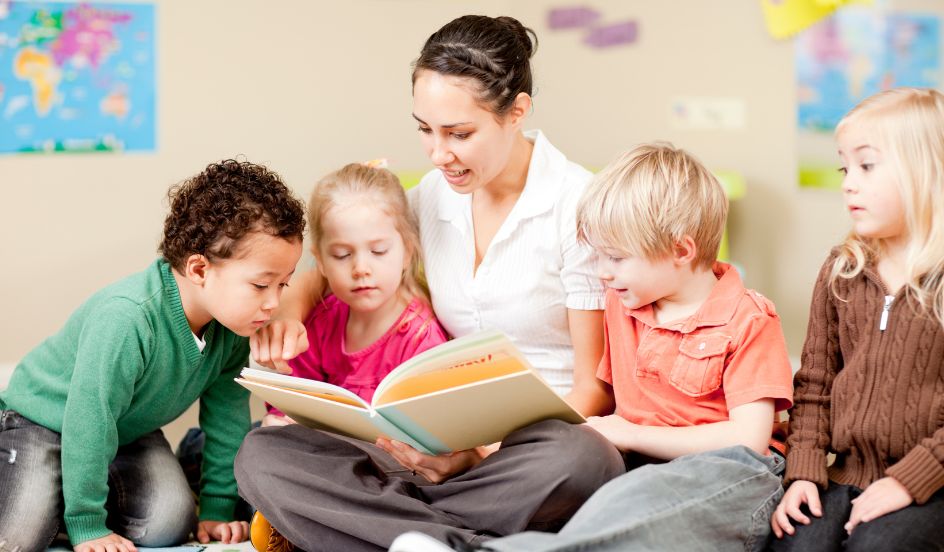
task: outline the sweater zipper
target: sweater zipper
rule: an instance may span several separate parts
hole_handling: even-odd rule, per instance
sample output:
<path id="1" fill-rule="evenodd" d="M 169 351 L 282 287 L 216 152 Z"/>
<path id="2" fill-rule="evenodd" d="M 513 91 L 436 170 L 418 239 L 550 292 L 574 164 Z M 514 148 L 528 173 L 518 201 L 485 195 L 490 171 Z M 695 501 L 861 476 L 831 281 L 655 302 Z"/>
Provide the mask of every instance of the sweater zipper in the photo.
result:
<path id="1" fill-rule="evenodd" d="M 888 318 L 890 309 L 895 297 L 896 296 L 890 295 L 885 295 L 884 300 L 884 304 L 880 319 L 880 325 L 879 327 L 880 331 L 885 331 L 887 327 Z"/>

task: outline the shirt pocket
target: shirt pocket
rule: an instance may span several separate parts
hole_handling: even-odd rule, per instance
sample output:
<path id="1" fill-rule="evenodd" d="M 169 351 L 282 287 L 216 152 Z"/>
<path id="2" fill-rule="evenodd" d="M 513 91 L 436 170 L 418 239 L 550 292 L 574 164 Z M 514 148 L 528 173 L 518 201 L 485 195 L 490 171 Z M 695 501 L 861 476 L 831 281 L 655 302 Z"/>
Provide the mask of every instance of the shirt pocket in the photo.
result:
<path id="1" fill-rule="evenodd" d="M 679 353 L 669 374 L 669 383 L 685 395 L 692 397 L 700 397 L 711 393 L 721 388 L 724 363 L 731 337 L 726 334 L 689 334 L 684 336 L 679 346 Z"/>

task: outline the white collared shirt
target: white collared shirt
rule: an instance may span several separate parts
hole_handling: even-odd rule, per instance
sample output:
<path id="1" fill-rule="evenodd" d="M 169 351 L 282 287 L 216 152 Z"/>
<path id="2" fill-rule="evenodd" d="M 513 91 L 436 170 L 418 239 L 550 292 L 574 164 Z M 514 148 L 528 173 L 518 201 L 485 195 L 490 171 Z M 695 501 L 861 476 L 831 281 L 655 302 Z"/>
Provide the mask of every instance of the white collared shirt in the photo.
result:
<path id="1" fill-rule="evenodd" d="M 528 131 L 524 136 L 534 144 L 525 186 L 516 203 L 489 245 L 478 269 L 474 271 L 475 249 L 470 194 L 458 194 L 451 189 L 439 170 L 430 171 L 409 194 L 411 205 L 418 217 L 426 273 L 436 316 L 451 336 L 462 336 L 481 329 L 497 328 L 510 336 L 528 359 L 555 391 L 564 395 L 572 387 L 574 355 L 567 319 L 567 310 L 603 310 L 604 289 L 594 270 L 591 248 L 576 242 L 576 204 L 592 175 L 582 167 L 569 161 L 538 131 Z"/>

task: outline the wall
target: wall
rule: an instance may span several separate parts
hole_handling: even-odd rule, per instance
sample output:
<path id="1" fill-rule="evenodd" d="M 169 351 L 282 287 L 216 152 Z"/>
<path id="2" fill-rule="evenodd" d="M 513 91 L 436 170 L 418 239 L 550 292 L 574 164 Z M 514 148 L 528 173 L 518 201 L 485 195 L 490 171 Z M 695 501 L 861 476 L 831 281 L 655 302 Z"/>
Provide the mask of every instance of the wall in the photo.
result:
<path id="1" fill-rule="evenodd" d="M 166 187 L 202 169 L 210 161 L 239 154 L 278 170 L 299 194 L 306 197 L 318 176 L 347 162 L 387 156 L 397 168 L 427 168 L 410 115 L 409 67 L 427 36 L 441 24 L 462 13 L 512 14 L 537 30 L 541 40 L 535 64 L 538 91 L 530 127 L 541 128 L 572 160 L 598 168 L 620 151 L 639 141 L 664 138 L 693 151 L 712 168 L 739 170 L 748 182 L 748 194 L 731 208 L 732 256 L 745 267 L 748 283 L 775 300 L 792 353 L 798 354 L 804 335 L 810 289 L 817 270 L 830 245 L 840 239 L 848 226 L 838 192 L 798 189 L 796 181 L 795 93 L 792 43 L 768 37 L 757 0 L 637 2 L 588 0 L 609 19 L 638 18 L 641 40 L 633 47 L 599 51 L 582 46 L 576 33 L 548 31 L 545 21 L 547 8 L 560 2 L 374 0 L 339 2 L 219 0 L 184 2 L 158 0 L 158 148 L 156 152 L 118 155 L 0 156 L 0 264 L 0 291 L 6 315 L 0 318 L 0 365 L 13 363 L 63 322 L 68 315 L 91 292 L 146 265 L 154 257 L 165 209 Z M 747 127 L 731 132 L 681 131 L 667 128 L 669 101 L 675 95 L 742 97 L 747 109 Z M 939 0 L 908 0 L 893 5 L 944 14 Z"/>

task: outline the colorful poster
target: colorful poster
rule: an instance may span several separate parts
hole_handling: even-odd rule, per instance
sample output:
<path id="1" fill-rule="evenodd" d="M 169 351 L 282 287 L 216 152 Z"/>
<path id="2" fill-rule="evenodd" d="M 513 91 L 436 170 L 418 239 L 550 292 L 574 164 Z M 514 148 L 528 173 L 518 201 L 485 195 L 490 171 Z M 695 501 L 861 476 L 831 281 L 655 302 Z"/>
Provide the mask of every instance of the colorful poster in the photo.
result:
<path id="1" fill-rule="evenodd" d="M 768 31 L 772 37 L 779 39 L 787 38 L 801 31 L 837 10 L 844 5 L 855 2 L 862 3 L 870 3 L 872 0 L 760 0 Z"/>
<path id="2" fill-rule="evenodd" d="M 35 152 L 146 151 L 155 149 L 155 32 L 153 4 L 70 3 L 58 2 L 12 2 L 0 20 L 0 153 Z"/>
<path id="3" fill-rule="evenodd" d="M 798 88 L 798 121 L 800 128 L 816 131 L 831 132 L 842 116 L 863 99 L 879 91 L 897 86 L 936 87 L 941 85 L 940 53 L 941 49 L 940 20 L 936 16 L 902 13 L 886 13 L 880 10 L 846 9 L 799 35 L 796 42 L 796 65 Z"/>

